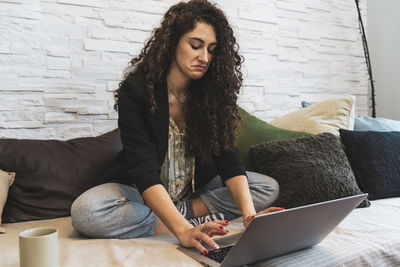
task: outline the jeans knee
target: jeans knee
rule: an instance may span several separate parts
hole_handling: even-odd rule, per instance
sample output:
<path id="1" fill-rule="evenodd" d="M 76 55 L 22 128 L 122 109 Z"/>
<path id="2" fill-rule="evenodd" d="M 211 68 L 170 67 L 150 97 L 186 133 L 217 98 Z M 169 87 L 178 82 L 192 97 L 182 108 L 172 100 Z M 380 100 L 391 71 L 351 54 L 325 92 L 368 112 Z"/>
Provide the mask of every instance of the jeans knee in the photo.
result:
<path id="1" fill-rule="evenodd" d="M 91 210 L 89 203 L 85 203 L 80 196 L 73 203 L 71 207 L 71 219 L 73 228 L 78 232 L 88 235 L 86 232 L 86 228 L 90 219 L 91 213 L 90 208 Z"/>
<path id="2" fill-rule="evenodd" d="M 278 197 L 280 192 L 280 188 L 278 182 L 274 179 L 270 177 L 267 178 L 269 179 L 268 184 L 271 192 L 272 192 L 271 194 L 274 198 L 275 201 Z"/>
<path id="3" fill-rule="evenodd" d="M 260 174 L 256 174 L 256 179 L 249 183 L 250 191 L 251 189 L 254 204 L 257 211 L 262 210 L 272 205 L 279 196 L 279 186 L 278 182 L 274 179 L 268 176 Z"/>
<path id="4" fill-rule="evenodd" d="M 99 208 L 97 204 L 89 199 L 83 194 L 74 201 L 71 207 L 71 219 L 73 228 L 78 232 L 85 235 L 92 237 L 105 237 L 105 232 L 101 230 L 103 228 L 99 220 L 101 216 L 97 216 L 96 213 Z"/>

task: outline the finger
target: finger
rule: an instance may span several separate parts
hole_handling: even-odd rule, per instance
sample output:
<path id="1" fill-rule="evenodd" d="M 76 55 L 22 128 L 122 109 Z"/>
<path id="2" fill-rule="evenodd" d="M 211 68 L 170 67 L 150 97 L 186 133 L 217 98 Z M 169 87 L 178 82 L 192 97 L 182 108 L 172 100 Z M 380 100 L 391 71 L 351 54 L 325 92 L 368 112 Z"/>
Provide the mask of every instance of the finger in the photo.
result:
<path id="1" fill-rule="evenodd" d="M 200 241 L 196 241 L 195 244 L 195 246 L 194 247 L 199 251 L 202 253 L 206 254 L 206 255 L 208 254 L 208 250 L 202 245 Z"/>
<path id="2" fill-rule="evenodd" d="M 226 220 L 216 220 L 212 221 L 212 222 L 226 226 L 230 224 L 230 221 Z"/>
<path id="3" fill-rule="evenodd" d="M 243 221 L 244 226 L 247 227 L 254 218 L 255 218 L 256 214 L 252 215 L 250 215 L 246 217 Z"/>
<path id="4" fill-rule="evenodd" d="M 271 207 L 269 208 L 268 208 L 264 210 L 257 213 L 257 215 L 270 213 L 272 212 L 281 211 L 285 209 L 281 207 Z"/>
<path id="5" fill-rule="evenodd" d="M 275 211 L 280 211 L 286 209 L 282 207 L 270 207 L 266 210 Z"/>
<path id="6" fill-rule="evenodd" d="M 215 235 L 221 236 L 225 235 L 230 232 L 228 231 L 230 230 L 212 230 L 207 233 L 209 236 L 210 237 L 217 236 Z"/>
<path id="7" fill-rule="evenodd" d="M 210 238 L 207 234 L 203 233 L 201 233 L 201 241 L 208 245 L 210 247 L 215 248 L 213 249 L 218 249 L 219 247 L 215 241 Z"/>
<path id="8" fill-rule="evenodd" d="M 210 222 L 208 222 L 204 224 L 203 225 L 203 229 L 207 231 L 206 232 L 213 230 L 225 230 L 225 225 L 217 223 L 214 221 Z"/>

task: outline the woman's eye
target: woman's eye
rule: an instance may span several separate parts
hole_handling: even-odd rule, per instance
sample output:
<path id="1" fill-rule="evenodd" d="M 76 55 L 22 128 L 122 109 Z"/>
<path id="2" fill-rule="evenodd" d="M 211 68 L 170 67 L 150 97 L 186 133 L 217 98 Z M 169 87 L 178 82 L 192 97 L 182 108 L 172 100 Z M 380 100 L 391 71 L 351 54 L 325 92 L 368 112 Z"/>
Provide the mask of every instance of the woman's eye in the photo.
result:
<path id="1" fill-rule="evenodd" d="M 216 49 L 209 49 L 208 51 L 210 54 L 214 54 L 215 50 Z"/>
<path id="2" fill-rule="evenodd" d="M 191 45 L 191 47 L 195 50 L 199 49 L 200 47 L 201 46 L 197 46 Z"/>

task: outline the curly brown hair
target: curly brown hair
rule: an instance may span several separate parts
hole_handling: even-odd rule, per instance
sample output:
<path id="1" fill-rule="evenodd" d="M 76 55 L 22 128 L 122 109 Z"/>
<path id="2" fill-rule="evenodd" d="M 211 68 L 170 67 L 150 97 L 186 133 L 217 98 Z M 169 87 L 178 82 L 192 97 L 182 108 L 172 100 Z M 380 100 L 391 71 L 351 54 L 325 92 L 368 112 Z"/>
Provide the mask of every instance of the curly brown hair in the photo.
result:
<path id="1" fill-rule="evenodd" d="M 132 59 L 125 73 L 124 80 L 133 74 L 141 73 L 145 75 L 147 84 L 147 92 L 152 114 L 157 108 L 154 93 L 154 88 L 165 80 L 170 66 L 174 58 L 176 48 L 181 37 L 195 28 L 197 22 L 203 22 L 212 26 L 216 34 L 217 44 L 209 69 L 201 78 L 191 82 L 183 109 L 185 116 L 185 147 L 188 154 L 205 161 L 207 155 L 220 155 L 221 149 L 228 150 L 233 150 L 236 145 L 238 127 L 240 122 L 240 118 L 237 105 L 237 97 L 243 81 L 242 77 L 241 66 L 244 58 L 238 54 L 239 46 L 226 17 L 222 11 L 213 4 L 205 0 L 193 0 L 186 3 L 182 2 L 172 6 L 165 14 L 160 27 L 154 29 L 152 35 L 138 56 Z M 115 93 L 115 109 L 117 109 L 118 97 L 123 80 Z"/>

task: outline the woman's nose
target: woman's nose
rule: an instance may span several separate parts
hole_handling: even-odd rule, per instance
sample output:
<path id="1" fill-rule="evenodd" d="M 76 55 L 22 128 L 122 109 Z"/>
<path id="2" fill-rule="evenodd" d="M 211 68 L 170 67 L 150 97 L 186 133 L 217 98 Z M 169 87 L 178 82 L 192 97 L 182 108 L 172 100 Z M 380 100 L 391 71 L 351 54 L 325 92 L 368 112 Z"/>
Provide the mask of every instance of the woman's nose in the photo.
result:
<path id="1" fill-rule="evenodd" d="M 198 55 L 199 60 L 205 63 L 208 63 L 209 59 L 209 54 L 207 50 L 208 49 L 202 49 L 200 52 L 199 57 Z"/>

